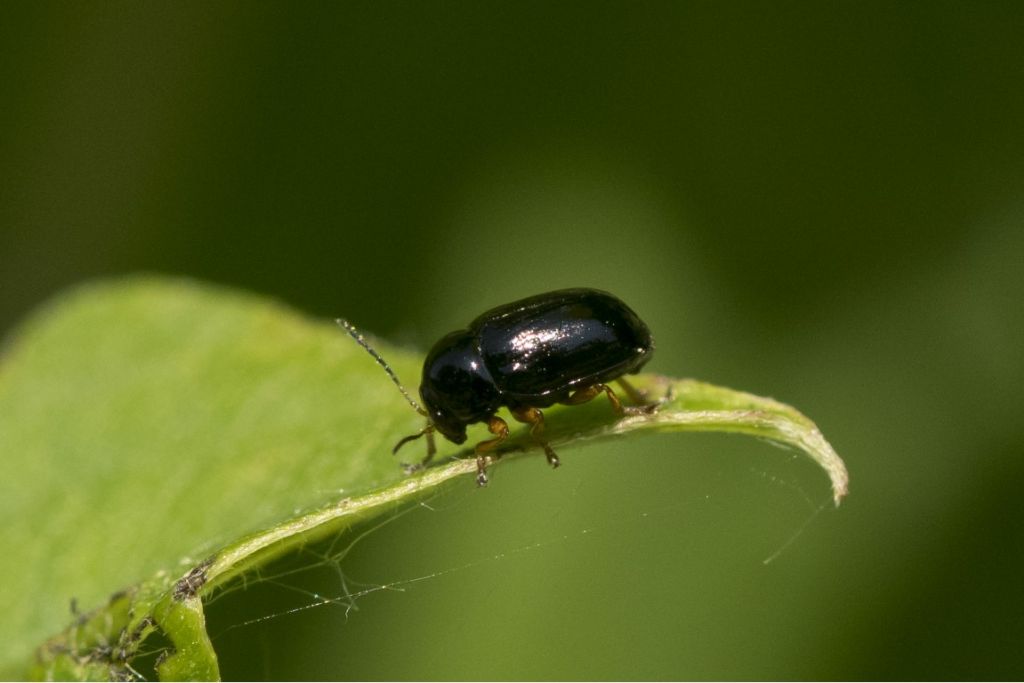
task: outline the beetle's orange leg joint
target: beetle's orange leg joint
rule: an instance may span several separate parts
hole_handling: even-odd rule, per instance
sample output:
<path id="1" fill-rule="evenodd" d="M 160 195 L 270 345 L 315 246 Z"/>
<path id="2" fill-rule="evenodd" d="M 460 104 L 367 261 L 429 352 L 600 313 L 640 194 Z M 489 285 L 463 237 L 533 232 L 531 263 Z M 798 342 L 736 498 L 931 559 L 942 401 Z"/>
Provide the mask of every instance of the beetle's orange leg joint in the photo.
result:
<path id="1" fill-rule="evenodd" d="M 567 405 L 576 405 L 588 402 L 596 397 L 602 392 L 606 393 L 608 399 L 616 413 L 623 415 L 626 411 L 621 402 L 609 385 L 599 383 L 579 390 L 574 393 L 567 399 L 563 403 Z"/>
<path id="2" fill-rule="evenodd" d="M 542 411 L 536 408 L 528 407 L 510 409 L 513 416 L 518 421 L 531 425 L 530 432 L 534 439 L 544 450 L 548 462 L 553 468 L 557 468 L 561 464 L 557 455 L 551 447 L 541 436 L 544 429 L 544 419 Z"/>
<path id="3" fill-rule="evenodd" d="M 561 403 L 568 405 L 576 405 L 588 402 L 604 391 L 613 409 L 618 415 L 650 414 L 656 408 L 658 404 L 644 404 L 642 394 L 622 379 L 618 380 L 631 400 L 638 401 L 642 405 L 632 406 L 624 406 L 614 391 L 609 385 L 600 383 L 578 390 Z"/>
<path id="4" fill-rule="evenodd" d="M 476 455 L 477 473 L 477 482 L 478 486 L 485 486 L 488 481 L 486 473 L 486 454 L 494 449 L 509 437 L 509 431 L 507 423 L 502 419 L 495 415 L 488 418 L 488 429 L 496 437 L 476 444 L 474 451 Z"/>

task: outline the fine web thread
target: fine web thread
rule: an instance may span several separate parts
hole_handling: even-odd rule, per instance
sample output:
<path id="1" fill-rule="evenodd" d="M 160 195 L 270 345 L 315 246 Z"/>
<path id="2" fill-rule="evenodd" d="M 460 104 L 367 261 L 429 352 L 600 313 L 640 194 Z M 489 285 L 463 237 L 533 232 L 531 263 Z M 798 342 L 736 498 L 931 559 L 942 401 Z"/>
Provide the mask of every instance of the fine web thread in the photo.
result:
<path id="1" fill-rule="evenodd" d="M 660 525 L 675 518 L 673 512 L 683 513 L 689 505 L 701 500 L 697 497 L 685 503 L 677 501 L 653 508 L 644 508 L 606 527 L 589 526 L 539 539 L 502 551 L 481 554 L 475 559 L 404 578 L 393 579 L 382 583 L 354 581 L 342 567 L 344 561 L 366 538 L 408 514 L 418 510 L 437 512 L 438 508 L 431 504 L 440 499 L 435 494 L 419 504 L 396 511 L 351 538 L 340 532 L 323 550 L 312 546 L 299 551 L 313 560 L 270 573 L 258 570 L 221 589 L 204 601 L 208 608 L 229 594 L 251 588 L 258 584 L 269 584 L 298 595 L 301 601 L 288 607 L 228 624 L 210 636 L 214 642 L 232 631 L 312 610 L 332 607 L 342 610 L 345 619 L 360 608 L 361 599 L 377 592 L 404 592 L 416 584 L 479 568 L 487 563 L 508 561 L 514 556 L 605 533 L 613 536 L 638 532 L 637 520 L 644 520 Z M 327 594 L 309 590 L 293 583 L 293 577 L 322 567 L 330 567 L 336 575 L 337 589 Z M 830 504 L 830 497 L 816 505 L 808 496 L 807 503 L 813 508 L 809 516 L 776 551 L 762 561 L 764 565 L 770 564 L 784 554 Z M 767 481 L 803 492 L 799 485 L 767 475 Z M 153 656 L 168 648 L 160 647 L 139 656 Z M 455 507 L 461 506 L 461 499 L 455 499 Z M 441 508 L 451 508 L 453 503 L 449 502 Z M 751 469 L 752 473 L 765 475 L 758 470 Z"/>

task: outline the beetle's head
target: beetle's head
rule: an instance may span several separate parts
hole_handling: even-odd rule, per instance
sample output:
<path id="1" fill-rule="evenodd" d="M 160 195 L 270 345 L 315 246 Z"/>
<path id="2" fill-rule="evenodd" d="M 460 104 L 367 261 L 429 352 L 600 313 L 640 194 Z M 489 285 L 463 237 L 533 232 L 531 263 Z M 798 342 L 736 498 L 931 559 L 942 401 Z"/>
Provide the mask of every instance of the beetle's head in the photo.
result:
<path id="1" fill-rule="evenodd" d="M 437 431 L 454 443 L 461 444 L 466 440 L 466 428 L 469 424 L 487 419 L 501 406 L 500 393 L 482 360 L 473 336 L 469 331 L 463 330 L 448 334 L 436 343 L 429 353 L 424 363 L 420 394 L 428 414 L 428 418 Z"/>
<path id="2" fill-rule="evenodd" d="M 474 336 L 467 330 L 450 333 L 435 344 L 428 355 L 423 368 L 423 376 L 420 392 L 425 407 L 421 407 L 408 393 L 388 364 L 347 320 L 338 319 L 337 323 L 344 328 L 353 339 L 369 353 L 386 372 L 412 407 L 429 420 L 426 427 L 418 433 L 401 439 L 394 448 L 393 453 L 409 441 L 428 436 L 428 460 L 434 453 L 433 434 L 436 430 L 455 444 L 465 443 L 467 425 L 490 418 L 501 405 L 501 395 L 479 353 Z"/>

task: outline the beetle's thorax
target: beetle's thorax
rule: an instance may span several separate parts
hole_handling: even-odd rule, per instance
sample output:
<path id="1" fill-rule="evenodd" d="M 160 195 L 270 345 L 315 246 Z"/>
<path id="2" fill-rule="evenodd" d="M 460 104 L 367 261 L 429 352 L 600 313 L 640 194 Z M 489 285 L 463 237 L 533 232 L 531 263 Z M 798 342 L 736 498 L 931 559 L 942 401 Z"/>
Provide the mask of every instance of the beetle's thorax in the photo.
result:
<path id="1" fill-rule="evenodd" d="M 428 354 L 424 364 L 420 394 L 428 412 L 430 421 L 443 436 L 456 443 L 464 443 L 467 425 L 488 419 L 502 404 L 501 395 L 479 352 L 475 336 L 469 330 L 460 330 L 447 335 L 437 342 Z"/>

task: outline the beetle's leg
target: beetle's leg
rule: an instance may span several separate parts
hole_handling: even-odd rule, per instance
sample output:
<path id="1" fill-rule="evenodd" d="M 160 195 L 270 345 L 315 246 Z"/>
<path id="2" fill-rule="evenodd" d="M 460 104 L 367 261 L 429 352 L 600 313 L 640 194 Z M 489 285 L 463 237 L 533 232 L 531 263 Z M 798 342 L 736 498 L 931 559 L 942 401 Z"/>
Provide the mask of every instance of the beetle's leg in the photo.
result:
<path id="1" fill-rule="evenodd" d="M 488 481 L 486 473 L 486 453 L 494 449 L 500 444 L 508 438 L 509 432 L 507 423 L 502 419 L 495 415 L 488 418 L 488 429 L 496 437 L 476 444 L 475 449 L 477 468 L 477 482 L 478 486 L 485 486 Z"/>
<path id="2" fill-rule="evenodd" d="M 638 389 L 624 377 L 621 377 L 614 380 L 619 384 L 621 388 L 629 398 L 632 403 L 640 405 L 646 404 L 647 392 L 643 390 Z"/>
<path id="3" fill-rule="evenodd" d="M 648 401 L 648 392 L 645 390 L 638 389 L 624 377 L 620 377 L 615 380 L 620 386 L 634 405 L 637 410 L 633 414 L 642 413 L 649 414 L 654 412 L 660 404 L 657 402 L 652 403 Z"/>
<path id="4" fill-rule="evenodd" d="M 596 384 L 576 391 L 563 401 L 560 402 L 566 405 L 577 405 L 588 402 L 601 393 L 601 388 L 605 385 Z"/>
<path id="5" fill-rule="evenodd" d="M 605 384 L 598 383 L 579 390 L 574 393 L 561 403 L 568 405 L 577 405 L 590 401 L 603 391 L 607 395 L 608 399 L 616 413 L 620 415 L 632 415 L 645 413 L 649 413 L 657 406 L 655 404 L 636 406 L 623 406 L 620 400 L 611 387 Z"/>
<path id="6" fill-rule="evenodd" d="M 432 460 L 437 450 L 434 435 L 434 429 L 430 429 L 426 434 L 427 446 L 427 453 L 420 465 L 425 466 Z"/>
<path id="7" fill-rule="evenodd" d="M 423 468 L 430 462 L 436 453 L 436 445 L 434 437 L 435 428 L 432 424 L 428 424 L 425 428 L 416 434 L 405 437 L 398 442 L 393 449 L 392 454 L 394 455 L 404 444 L 426 435 L 427 449 L 427 453 L 423 460 L 418 464 L 411 465 L 403 464 L 403 468 L 410 474 Z"/>
<path id="8" fill-rule="evenodd" d="M 519 421 L 531 425 L 530 432 L 536 442 L 544 449 L 548 463 L 554 468 L 557 468 L 560 464 L 559 458 L 547 442 L 540 437 L 544 429 L 544 419 L 542 411 L 536 408 L 528 407 L 510 409 L 514 418 Z"/>

